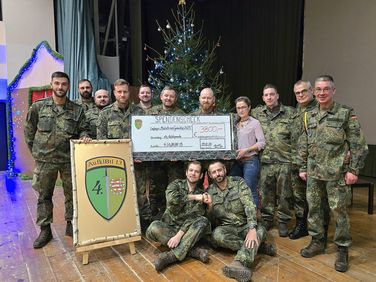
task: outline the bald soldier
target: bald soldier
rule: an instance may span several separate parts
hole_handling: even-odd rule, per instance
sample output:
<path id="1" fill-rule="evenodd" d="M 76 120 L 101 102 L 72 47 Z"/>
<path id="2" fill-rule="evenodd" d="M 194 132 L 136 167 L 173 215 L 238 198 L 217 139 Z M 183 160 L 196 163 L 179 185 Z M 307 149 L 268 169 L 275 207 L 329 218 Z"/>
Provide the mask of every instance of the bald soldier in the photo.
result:
<path id="1" fill-rule="evenodd" d="M 215 105 L 216 99 L 213 90 L 210 88 L 205 88 L 201 90 L 199 98 L 199 103 L 200 105 L 198 110 L 192 113 L 194 115 L 209 115 L 216 114 Z"/>
<path id="2" fill-rule="evenodd" d="M 110 96 L 107 90 L 103 89 L 100 89 L 95 92 L 94 97 L 95 107 L 91 109 L 89 109 L 86 113 L 86 119 L 88 123 L 89 127 L 89 134 L 92 139 L 96 139 L 97 137 L 97 124 L 99 116 L 100 111 L 110 103 Z"/>

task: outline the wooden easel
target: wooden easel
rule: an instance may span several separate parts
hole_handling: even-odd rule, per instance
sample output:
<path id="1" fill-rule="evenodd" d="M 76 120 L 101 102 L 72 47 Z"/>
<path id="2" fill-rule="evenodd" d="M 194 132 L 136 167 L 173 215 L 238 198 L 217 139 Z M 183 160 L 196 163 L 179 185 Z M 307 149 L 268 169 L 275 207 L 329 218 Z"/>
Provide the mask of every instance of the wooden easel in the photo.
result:
<path id="1" fill-rule="evenodd" d="M 141 240 L 141 236 L 135 236 L 130 238 L 120 239 L 99 243 L 89 245 L 85 246 L 80 246 L 76 248 L 76 252 L 79 253 L 83 253 L 83 264 L 85 265 L 89 263 L 89 253 L 94 250 L 107 247 L 116 246 L 114 245 L 128 244 L 130 249 L 130 252 L 132 255 L 136 253 L 136 249 L 134 243 L 136 241 L 137 241 Z"/>

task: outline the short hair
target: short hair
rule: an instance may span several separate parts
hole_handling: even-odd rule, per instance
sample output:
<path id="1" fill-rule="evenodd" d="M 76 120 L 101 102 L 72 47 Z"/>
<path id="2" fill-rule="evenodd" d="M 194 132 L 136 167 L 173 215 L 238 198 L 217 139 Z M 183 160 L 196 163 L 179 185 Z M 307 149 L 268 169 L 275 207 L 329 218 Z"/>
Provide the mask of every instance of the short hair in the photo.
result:
<path id="1" fill-rule="evenodd" d="M 65 73 L 60 71 L 55 71 L 57 72 L 52 73 L 51 78 L 52 81 L 54 77 L 55 78 L 65 78 L 67 79 L 69 84 L 70 84 L 70 79 L 68 75 L 68 74 Z"/>
<path id="2" fill-rule="evenodd" d="M 295 82 L 294 87 L 298 86 L 304 83 L 308 85 L 308 88 L 312 88 L 311 82 L 308 80 L 297 80 L 299 81 Z"/>
<path id="3" fill-rule="evenodd" d="M 235 102 L 235 106 L 238 102 L 245 102 L 248 106 L 249 108 L 251 105 L 251 100 L 246 96 L 241 96 L 237 98 L 236 98 Z"/>
<path id="4" fill-rule="evenodd" d="M 165 90 L 175 91 L 174 92 L 177 97 L 177 95 L 176 90 L 171 86 L 169 85 L 167 85 L 162 89 L 161 94 L 162 95 Z"/>
<path id="5" fill-rule="evenodd" d="M 332 76 L 330 75 L 321 75 L 317 77 L 316 76 L 315 83 L 318 81 L 329 81 L 332 88 L 333 86 L 334 88 L 334 80 Z"/>
<path id="6" fill-rule="evenodd" d="M 79 85 L 84 82 L 88 82 L 92 88 L 92 84 L 90 80 L 86 79 L 82 79 L 78 81 L 78 85 Z"/>
<path id="7" fill-rule="evenodd" d="M 268 83 L 263 87 L 263 90 L 270 88 L 276 89 L 275 90 L 277 93 L 278 91 L 278 90 L 276 86 L 272 84 Z"/>
<path id="8" fill-rule="evenodd" d="M 149 85 L 147 84 L 142 84 L 139 86 L 139 88 L 143 87 L 147 87 L 151 89 L 153 88 Z"/>
<path id="9" fill-rule="evenodd" d="M 207 169 L 210 174 L 210 166 L 211 166 L 217 163 L 221 164 L 223 168 L 226 168 L 225 164 L 221 161 L 219 160 L 215 160 L 211 162 L 210 162 Z"/>
<path id="10" fill-rule="evenodd" d="M 153 93 L 153 90 L 151 86 L 147 84 L 142 84 L 139 86 L 139 90 L 144 87 L 145 88 L 149 88 L 151 93 Z"/>
<path id="11" fill-rule="evenodd" d="M 200 167 L 200 173 L 201 173 L 203 169 L 202 170 L 202 166 L 201 162 L 194 160 L 195 161 L 190 161 L 188 162 L 186 167 L 186 171 L 188 170 L 189 166 L 193 164 L 194 165 L 199 165 Z"/>
<path id="12" fill-rule="evenodd" d="M 115 86 L 124 85 L 128 85 L 128 86 L 130 85 L 129 82 L 124 79 L 117 79 L 113 84 L 114 88 Z"/>

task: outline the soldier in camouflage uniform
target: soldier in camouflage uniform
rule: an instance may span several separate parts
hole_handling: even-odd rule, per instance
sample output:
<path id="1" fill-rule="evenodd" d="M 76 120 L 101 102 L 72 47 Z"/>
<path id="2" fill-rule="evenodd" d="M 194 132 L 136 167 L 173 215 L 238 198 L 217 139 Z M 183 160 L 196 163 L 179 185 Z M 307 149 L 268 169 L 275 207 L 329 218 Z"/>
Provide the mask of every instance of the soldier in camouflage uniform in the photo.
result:
<path id="1" fill-rule="evenodd" d="M 269 255 L 275 256 L 276 254 L 274 247 L 264 242 L 266 238 L 267 232 L 263 225 L 257 226 L 256 209 L 251 192 L 249 188 L 242 178 L 236 177 L 226 176 L 226 169 L 224 163 L 215 161 L 209 165 L 208 172 L 214 183 L 210 185 L 204 198 L 204 203 L 208 204 L 208 217 L 217 226 L 213 231 L 211 236 L 213 245 L 237 251 L 236 255 L 233 262 L 222 269 L 226 276 L 237 279 L 239 281 L 250 281 L 252 273 L 250 269 L 251 265 L 254 260 L 258 250 L 264 252 Z"/>
<path id="2" fill-rule="evenodd" d="M 200 106 L 198 110 L 194 112 L 190 113 L 193 115 L 213 115 L 218 114 L 218 113 L 215 108 L 215 103 L 216 99 L 213 90 L 210 88 L 205 88 L 201 90 L 199 98 L 199 102 Z"/>
<path id="3" fill-rule="evenodd" d="M 88 123 L 89 129 L 89 134 L 92 139 L 96 139 L 97 137 L 97 123 L 99 116 L 100 111 L 110 103 L 110 96 L 107 90 L 101 89 L 97 91 L 96 91 L 94 95 L 94 99 L 96 107 L 95 107 L 91 109 L 86 112 L 86 119 Z"/>
<path id="4" fill-rule="evenodd" d="M 310 82 L 308 81 L 299 80 L 294 85 L 294 91 L 297 102 L 296 112 L 293 116 L 292 129 L 292 173 L 291 177 L 294 199 L 294 206 L 296 221 L 296 227 L 289 233 L 289 238 L 294 240 L 308 235 L 307 219 L 308 209 L 308 205 L 306 199 L 306 182 L 302 180 L 299 176 L 300 161 L 298 155 L 298 140 L 300 136 L 305 130 L 304 121 L 307 116 L 307 113 L 317 106 L 317 102 L 313 96 L 313 90 Z M 322 198 L 322 202 L 324 209 L 324 226 L 325 232 L 324 237 L 326 242 L 328 227 L 330 220 L 330 211 L 327 199 L 326 197 Z"/>
<path id="5" fill-rule="evenodd" d="M 301 256 L 309 258 L 324 252 L 324 231 L 322 197 L 327 197 L 331 211 L 336 222 L 334 241 L 338 248 L 337 258 L 335 264 L 335 270 L 342 272 L 348 271 L 348 248 L 351 244 L 350 225 L 347 207 L 351 194 L 350 185 L 357 182 L 359 172 L 363 165 L 368 152 L 368 148 L 356 114 L 352 108 L 340 104 L 334 101 L 335 88 L 332 76 L 325 75 L 318 77 L 315 81 L 315 95 L 319 105 L 307 113 L 306 124 L 306 134 L 301 135 L 299 142 L 299 155 L 303 160 L 299 175 L 303 180 L 307 180 L 307 199 L 309 208 L 308 221 L 309 233 L 312 237 L 311 243 L 301 250 Z"/>
<path id="6" fill-rule="evenodd" d="M 289 233 L 289 238 L 294 240 L 308 235 L 307 220 L 308 207 L 306 199 L 306 182 L 299 178 L 298 147 L 298 140 L 304 129 L 303 124 L 305 113 L 309 111 L 316 106 L 317 103 L 313 96 L 313 90 L 310 82 L 308 81 L 299 80 L 294 85 L 294 91 L 297 102 L 296 112 L 292 118 L 292 149 L 291 147 L 292 165 L 291 179 L 294 199 L 294 205 L 296 221 L 296 225 L 293 231 Z"/>
<path id="7" fill-rule="evenodd" d="M 67 221 L 66 236 L 73 236 L 71 221 L 73 217 L 72 183 L 70 157 L 70 140 L 81 138 L 85 142 L 90 141 L 86 129 L 85 115 L 82 107 L 71 101 L 66 97 L 69 86 L 69 79 L 68 75 L 62 72 L 54 72 L 51 77 L 51 85 L 53 93 L 52 97 L 40 100 L 31 105 L 27 117 L 24 130 L 25 140 L 36 164 L 33 176 L 32 186 L 38 193 L 37 216 L 36 223 L 42 228 L 38 238 L 34 241 L 33 248 L 40 248 L 46 245 L 52 238 L 52 234 L 50 225 L 53 221 L 53 204 L 52 199 L 56 180 L 59 172 L 62 180 L 62 185 L 64 190 L 65 202 L 65 220 Z"/>
<path id="8" fill-rule="evenodd" d="M 123 79 L 119 79 L 114 82 L 114 93 L 116 100 L 114 103 L 106 107 L 100 112 L 97 124 L 97 139 L 130 139 L 130 130 L 131 114 L 142 114 L 143 110 L 137 106 L 131 104 L 129 100 L 130 96 L 129 87 L 129 83 Z M 145 163 L 135 163 L 135 174 L 137 190 L 137 196 L 142 230 L 146 226 L 151 219 L 150 208 L 145 189 L 145 185 L 144 181 L 146 181 L 145 168 Z"/>
<path id="9" fill-rule="evenodd" d="M 178 179 L 169 184 L 166 190 L 166 195 L 167 207 L 161 220 L 153 221 L 146 232 L 146 237 L 161 244 L 169 247 L 171 251 L 161 253 L 155 261 L 155 269 L 160 272 L 168 265 L 178 261 L 182 261 L 188 255 L 197 259 L 205 263 L 208 262 L 208 251 L 194 246 L 203 236 L 210 233 L 210 224 L 208 219 L 204 216 L 205 212 L 205 207 L 203 203 L 204 196 L 203 195 L 204 191 L 202 187 L 198 185 L 199 178 L 202 178 L 201 164 L 197 161 L 189 162 L 186 172 L 186 179 Z"/>
<path id="10" fill-rule="evenodd" d="M 166 208 L 165 196 L 165 192 L 167 185 L 176 179 L 180 179 L 184 178 L 184 163 L 181 161 L 170 162 L 162 161 L 160 162 L 153 162 L 152 167 L 150 181 L 151 181 L 150 194 L 150 203 L 153 216 L 158 220 Z M 168 85 L 161 91 L 160 97 L 162 104 L 154 106 L 145 113 L 152 115 L 175 115 L 184 114 L 184 111 L 177 107 L 177 95 L 174 89 Z"/>
<path id="11" fill-rule="evenodd" d="M 90 109 L 95 108 L 95 105 L 94 100 L 92 96 L 92 92 L 93 90 L 91 82 L 87 79 L 83 79 L 78 82 L 78 91 L 80 96 L 77 100 L 72 101 L 82 106 L 85 112 L 89 110 Z"/>
<path id="12" fill-rule="evenodd" d="M 199 105 L 200 105 L 198 110 L 191 113 L 193 115 L 216 115 L 220 114 L 216 109 L 216 104 L 215 106 L 216 99 L 215 95 L 212 89 L 210 88 L 205 88 L 201 90 L 199 98 Z M 202 184 L 207 183 L 204 185 L 208 185 L 209 181 L 212 181 L 208 178 L 207 173 L 207 168 L 211 161 L 212 160 L 203 160 L 202 162 L 203 168 L 204 178 L 201 180 Z"/>
<path id="13" fill-rule="evenodd" d="M 273 226 L 273 222 L 276 198 L 279 193 L 278 209 L 279 223 L 279 236 L 284 237 L 288 236 L 287 222 L 291 220 L 292 216 L 290 211 L 290 207 L 292 203 L 291 172 L 291 119 L 294 114 L 295 110 L 291 107 L 283 105 L 278 101 L 279 95 L 275 86 L 270 84 L 264 86 L 262 98 L 266 105 L 259 106 L 252 110 L 252 114 L 261 124 L 265 137 L 266 145 L 261 155 L 261 165 L 259 187 L 261 194 L 261 214 L 266 226 L 268 230 Z"/>

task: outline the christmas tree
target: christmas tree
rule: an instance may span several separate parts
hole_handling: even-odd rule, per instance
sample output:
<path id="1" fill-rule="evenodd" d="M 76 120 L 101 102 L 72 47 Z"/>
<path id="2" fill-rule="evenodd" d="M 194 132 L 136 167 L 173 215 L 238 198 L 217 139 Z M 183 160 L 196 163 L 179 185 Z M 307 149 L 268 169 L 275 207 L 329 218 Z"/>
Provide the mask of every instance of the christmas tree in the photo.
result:
<path id="1" fill-rule="evenodd" d="M 214 73 L 213 69 L 213 65 L 216 59 L 216 53 L 217 49 L 220 45 L 219 41 L 214 44 L 207 44 L 203 34 L 203 26 L 195 32 L 195 16 L 192 5 L 187 9 L 186 4 L 184 0 L 180 0 L 177 10 L 171 12 L 175 21 L 173 24 L 167 21 L 166 26 L 162 27 L 157 20 L 158 31 L 162 34 L 164 41 L 164 52 L 159 52 L 149 46 L 145 45 L 145 51 L 151 50 L 152 54 L 145 59 L 154 61 L 154 68 L 148 72 L 149 74 L 148 81 L 158 94 L 167 85 L 171 86 L 177 91 L 179 107 L 188 113 L 198 109 L 199 105 L 198 98 L 201 90 L 206 87 L 212 88 L 217 97 L 216 102 L 216 107 L 218 111 L 227 112 L 230 107 L 230 94 L 225 95 L 226 87 L 224 76 L 223 67 Z M 160 103 L 158 95 L 155 95 L 155 102 Z"/>

